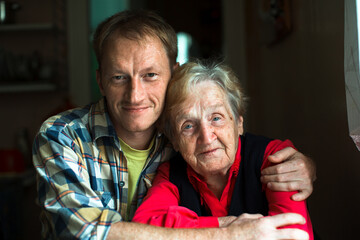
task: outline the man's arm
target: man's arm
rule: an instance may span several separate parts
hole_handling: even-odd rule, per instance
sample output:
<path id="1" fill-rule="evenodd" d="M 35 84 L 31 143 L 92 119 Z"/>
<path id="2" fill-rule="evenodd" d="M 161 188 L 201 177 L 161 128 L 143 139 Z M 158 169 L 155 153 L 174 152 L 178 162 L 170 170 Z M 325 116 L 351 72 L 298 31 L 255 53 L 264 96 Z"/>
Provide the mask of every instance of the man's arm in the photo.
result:
<path id="1" fill-rule="evenodd" d="M 309 197 L 313 190 L 313 183 L 316 179 L 316 168 L 315 164 L 312 160 L 301 153 L 290 147 L 278 151 L 274 154 L 269 156 L 268 160 L 273 163 L 279 163 L 279 164 L 266 168 L 262 171 L 262 175 L 261 180 L 270 189 L 274 191 L 299 191 L 291 197 L 296 201 L 300 201 L 304 200 Z"/>
<path id="2" fill-rule="evenodd" d="M 218 227 L 219 223 L 218 218 L 214 216 L 199 216 L 193 211 L 180 205 L 180 197 L 178 187 L 169 181 L 170 162 L 165 162 L 158 168 L 156 177 L 155 177 L 152 185 L 142 203 L 137 210 L 132 220 L 134 222 L 150 224 L 156 226 L 176 228 L 197 228 Z"/>
<path id="3" fill-rule="evenodd" d="M 86 147 L 84 145 L 80 148 L 71 137 L 74 133 L 65 131 L 60 123 L 54 124 L 50 127 L 44 127 L 35 138 L 33 149 L 33 161 L 38 177 L 38 200 L 40 207 L 46 210 L 43 216 L 46 217 L 46 233 L 56 238 L 78 238 L 85 239 L 95 235 L 98 238 L 103 238 L 109 230 L 111 222 L 122 221 L 120 214 L 113 207 L 104 207 L 104 202 L 101 198 L 107 196 L 105 191 L 103 194 L 95 192 L 90 182 L 88 169 L 91 166 L 83 159 L 91 157 L 80 150 Z M 110 199 L 108 205 L 112 204 Z"/>
<path id="4" fill-rule="evenodd" d="M 301 215 L 289 213 L 268 217 L 248 217 L 240 216 L 227 227 L 219 228 L 182 229 L 166 228 L 130 222 L 120 222 L 112 224 L 106 240 L 131 239 L 147 240 L 178 239 L 191 239 L 195 240 L 210 239 L 219 239 L 224 240 L 229 239 L 256 240 L 295 239 L 309 239 L 308 234 L 304 231 L 297 229 L 277 229 L 280 227 L 293 224 L 304 224 L 305 220 Z"/>

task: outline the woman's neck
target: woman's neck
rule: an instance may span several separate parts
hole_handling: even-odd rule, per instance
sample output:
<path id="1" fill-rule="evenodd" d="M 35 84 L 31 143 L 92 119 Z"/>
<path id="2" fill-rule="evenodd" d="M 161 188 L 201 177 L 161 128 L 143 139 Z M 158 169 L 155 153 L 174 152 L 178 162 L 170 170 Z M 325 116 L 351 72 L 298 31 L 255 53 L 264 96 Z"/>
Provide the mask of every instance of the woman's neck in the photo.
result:
<path id="1" fill-rule="evenodd" d="M 216 197 L 220 200 L 221 197 L 225 187 L 227 183 L 228 178 L 228 174 L 224 175 L 212 175 L 211 177 L 207 177 L 205 180 L 209 189 L 213 192 Z"/>

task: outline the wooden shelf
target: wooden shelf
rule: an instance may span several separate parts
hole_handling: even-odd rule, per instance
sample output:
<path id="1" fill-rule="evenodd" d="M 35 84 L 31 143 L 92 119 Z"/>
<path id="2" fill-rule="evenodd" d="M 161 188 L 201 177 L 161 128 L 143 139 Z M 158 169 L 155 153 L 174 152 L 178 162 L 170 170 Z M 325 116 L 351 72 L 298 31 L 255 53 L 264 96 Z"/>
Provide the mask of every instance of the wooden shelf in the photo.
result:
<path id="1" fill-rule="evenodd" d="M 24 83 L 22 84 L 0 84 L 0 93 L 8 93 L 25 92 L 29 92 L 48 91 L 53 91 L 57 89 L 56 85 L 52 83 Z"/>
<path id="2" fill-rule="evenodd" d="M 40 23 L 36 24 L 4 24 L 0 25 L 0 32 L 7 32 L 26 31 L 47 31 L 52 30 L 56 27 L 51 23 Z"/>

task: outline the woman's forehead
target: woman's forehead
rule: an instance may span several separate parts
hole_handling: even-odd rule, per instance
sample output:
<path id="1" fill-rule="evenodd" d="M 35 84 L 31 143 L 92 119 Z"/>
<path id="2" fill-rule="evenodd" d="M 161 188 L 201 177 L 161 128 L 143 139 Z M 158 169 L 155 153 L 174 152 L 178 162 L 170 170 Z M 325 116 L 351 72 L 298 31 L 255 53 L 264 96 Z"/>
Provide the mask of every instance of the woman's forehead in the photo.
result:
<path id="1" fill-rule="evenodd" d="M 195 87 L 190 90 L 186 97 L 185 101 L 177 107 L 176 120 L 187 118 L 198 118 L 206 114 L 210 114 L 215 111 L 229 111 L 227 98 L 223 90 L 216 84 L 209 81 L 205 81 L 195 85 Z"/>

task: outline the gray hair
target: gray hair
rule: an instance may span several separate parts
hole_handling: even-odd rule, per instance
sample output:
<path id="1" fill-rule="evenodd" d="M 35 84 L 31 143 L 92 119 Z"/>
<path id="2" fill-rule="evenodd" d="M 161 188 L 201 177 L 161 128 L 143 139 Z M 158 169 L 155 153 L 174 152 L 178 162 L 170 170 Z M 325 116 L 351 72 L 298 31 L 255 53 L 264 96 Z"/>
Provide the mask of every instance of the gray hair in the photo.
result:
<path id="1" fill-rule="evenodd" d="M 173 134 L 173 129 L 172 122 L 169 120 L 181 104 L 185 101 L 187 97 L 193 90 L 197 84 L 203 81 L 208 81 L 213 82 L 219 86 L 224 91 L 234 118 L 237 122 L 240 116 L 244 116 L 245 112 L 246 98 L 239 81 L 232 69 L 223 63 L 212 61 L 197 60 L 186 63 L 176 69 L 172 78 L 169 83 L 165 102 L 165 106 L 161 121 L 161 129 L 170 139 Z"/>

